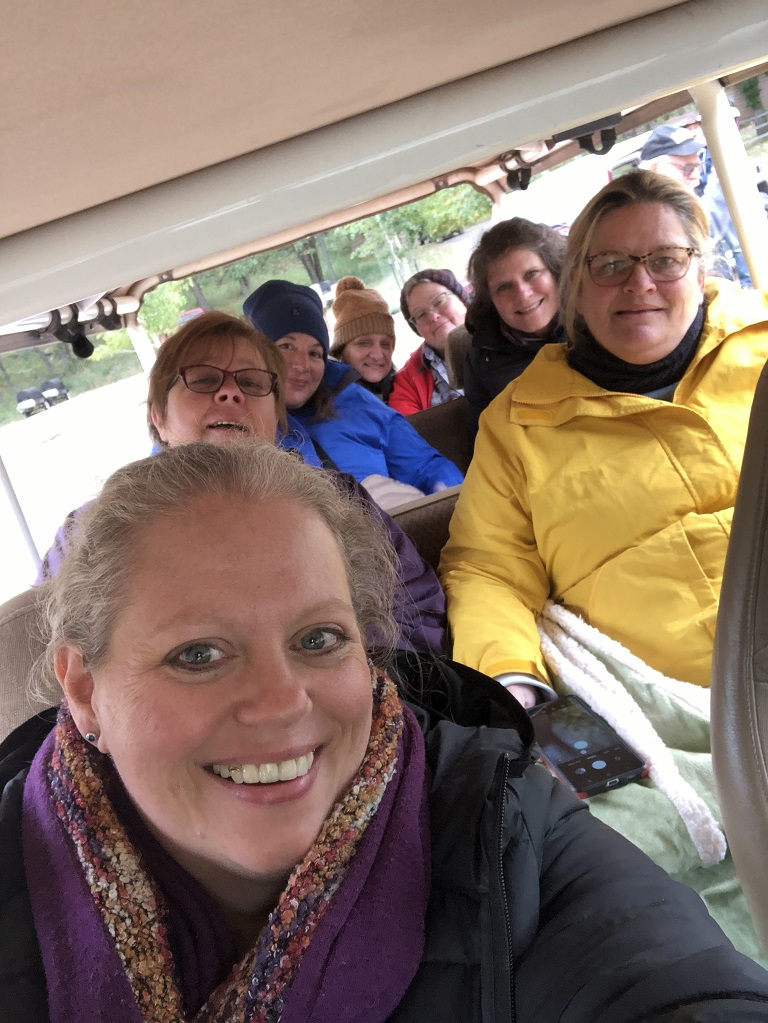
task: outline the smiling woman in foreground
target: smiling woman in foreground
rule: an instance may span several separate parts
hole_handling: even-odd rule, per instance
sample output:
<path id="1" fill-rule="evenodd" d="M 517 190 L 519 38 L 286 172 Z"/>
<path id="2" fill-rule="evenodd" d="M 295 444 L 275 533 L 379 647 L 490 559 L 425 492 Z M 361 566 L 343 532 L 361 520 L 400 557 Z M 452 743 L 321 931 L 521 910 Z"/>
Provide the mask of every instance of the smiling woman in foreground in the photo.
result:
<path id="1" fill-rule="evenodd" d="M 191 444 L 120 469 L 81 518 L 49 596 L 47 679 L 57 678 L 66 696 L 62 706 L 23 725 L 0 746 L 0 1007 L 16 1023 L 313 1021 L 319 1023 L 455 1021 L 613 1023 L 768 1020 L 768 975 L 734 951 L 697 898 L 600 822 L 533 760 L 531 722 L 502 687 L 474 673 L 471 693 L 458 666 L 399 661 L 402 684 L 422 697 L 408 706 L 363 643 L 367 628 L 392 638 L 393 555 L 380 529 L 325 476 L 270 446 Z"/>

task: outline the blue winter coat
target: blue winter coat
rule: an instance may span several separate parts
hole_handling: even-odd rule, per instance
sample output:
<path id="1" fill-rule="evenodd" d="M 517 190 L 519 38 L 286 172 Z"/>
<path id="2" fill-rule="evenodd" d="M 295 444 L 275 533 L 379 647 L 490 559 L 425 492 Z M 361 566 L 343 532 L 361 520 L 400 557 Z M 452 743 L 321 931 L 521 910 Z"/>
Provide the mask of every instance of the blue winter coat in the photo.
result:
<path id="1" fill-rule="evenodd" d="M 276 440 L 276 445 L 283 450 L 293 450 L 299 453 L 305 463 L 317 467 L 322 467 L 322 463 L 317 451 L 307 433 L 305 427 L 289 414 L 287 418 L 287 430 L 283 431 L 282 427 L 278 426 Z"/>
<path id="2" fill-rule="evenodd" d="M 417 488 L 426 493 L 433 493 L 441 485 L 452 486 L 463 482 L 463 475 L 456 466 L 427 443 L 404 418 L 365 389 L 354 384 L 358 374 L 347 365 L 329 360 L 326 365 L 324 380 L 332 391 L 335 417 L 326 422 L 314 422 L 311 405 L 292 411 L 292 415 L 342 472 L 349 473 L 360 481 L 373 474 L 389 477 Z"/>

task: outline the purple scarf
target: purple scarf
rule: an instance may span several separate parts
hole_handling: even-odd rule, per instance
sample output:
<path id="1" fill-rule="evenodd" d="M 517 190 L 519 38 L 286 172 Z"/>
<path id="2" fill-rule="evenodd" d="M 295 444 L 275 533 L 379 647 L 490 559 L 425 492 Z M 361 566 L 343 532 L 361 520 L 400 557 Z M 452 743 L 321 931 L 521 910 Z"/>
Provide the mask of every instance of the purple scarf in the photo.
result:
<path id="1" fill-rule="evenodd" d="M 428 783 L 422 734 L 409 710 L 401 706 L 391 682 L 379 673 L 375 680 L 374 720 L 366 759 L 302 863 L 297 866 L 254 949 L 237 962 L 232 940 L 206 892 L 158 845 L 120 794 L 122 790 L 109 761 L 82 740 L 66 710 L 35 758 L 25 785 L 23 831 L 25 871 L 46 977 L 51 1023 L 98 1023 L 147 1023 L 154 1020 L 310 1023 L 378 1023 L 389 1018 L 412 981 L 421 960 L 430 878 Z M 122 884 L 120 871 L 128 862 L 130 882 Z M 109 913 L 99 909 L 101 897 L 109 899 Z"/>

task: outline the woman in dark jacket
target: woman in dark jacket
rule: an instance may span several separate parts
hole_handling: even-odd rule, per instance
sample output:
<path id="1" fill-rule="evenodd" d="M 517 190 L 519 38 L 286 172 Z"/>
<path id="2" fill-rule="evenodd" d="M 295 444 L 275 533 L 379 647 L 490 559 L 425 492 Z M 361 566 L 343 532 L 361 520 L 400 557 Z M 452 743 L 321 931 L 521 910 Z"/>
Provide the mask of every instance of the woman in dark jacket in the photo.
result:
<path id="1" fill-rule="evenodd" d="M 600 823 L 542 768 L 533 764 L 532 725 L 514 699 L 494 682 L 462 668 L 400 656 L 394 674 L 415 703 L 406 704 L 361 639 L 370 626 L 387 642 L 394 567 L 383 536 L 327 478 L 270 445 L 215 447 L 191 443 L 117 471 L 87 513 L 52 587 L 47 607 L 50 668 L 66 693 L 62 706 L 21 726 L 0 748 L 0 1019 L 21 1023 L 177 1023 L 453 1021 L 464 1023 L 671 1023 L 768 1021 L 768 975 L 734 951 L 693 892 L 675 884 L 642 854 Z"/>
<path id="2" fill-rule="evenodd" d="M 544 344 L 565 339 L 558 322 L 558 286 L 566 250 L 566 239 L 549 227 L 519 217 L 498 224 L 484 233 L 468 264 L 468 273 L 474 289 L 474 298 L 467 311 L 466 326 L 472 339 L 464 374 L 464 389 L 470 408 L 470 428 L 473 436 L 477 431 L 478 419 L 485 407 L 515 378 L 527 367 Z"/>

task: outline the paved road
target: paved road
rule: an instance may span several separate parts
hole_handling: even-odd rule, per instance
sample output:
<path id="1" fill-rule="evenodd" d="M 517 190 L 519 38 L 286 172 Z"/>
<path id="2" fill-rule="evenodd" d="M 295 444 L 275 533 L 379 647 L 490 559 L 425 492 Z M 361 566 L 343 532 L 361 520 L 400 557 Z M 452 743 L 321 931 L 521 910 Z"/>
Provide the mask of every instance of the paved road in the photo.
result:
<path id="1" fill-rule="evenodd" d="M 150 450 L 145 417 L 146 380 L 140 375 L 84 394 L 25 420 L 12 423 L 0 429 L 0 453 L 40 554 L 47 550 L 56 530 L 68 512 L 95 494 L 107 476 L 121 465 L 146 455 Z M 25 589 L 33 579 L 36 569 L 4 493 L 0 492 L 0 601 Z"/>

